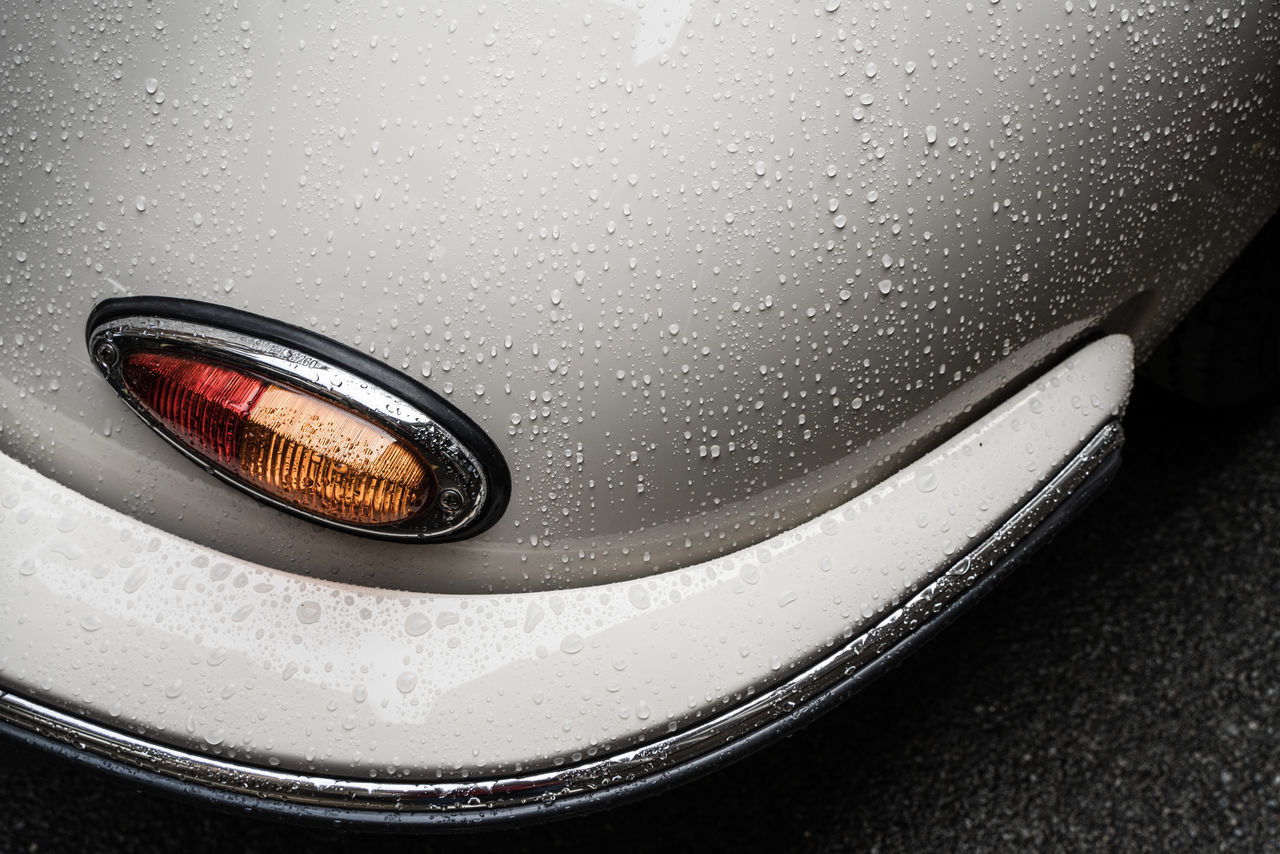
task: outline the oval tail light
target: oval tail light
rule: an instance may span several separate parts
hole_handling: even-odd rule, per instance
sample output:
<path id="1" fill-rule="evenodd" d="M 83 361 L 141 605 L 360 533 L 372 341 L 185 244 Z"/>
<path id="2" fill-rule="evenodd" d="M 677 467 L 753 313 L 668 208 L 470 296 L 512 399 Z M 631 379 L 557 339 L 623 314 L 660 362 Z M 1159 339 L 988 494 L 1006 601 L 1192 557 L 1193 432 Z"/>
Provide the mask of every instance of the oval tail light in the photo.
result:
<path id="1" fill-rule="evenodd" d="M 414 542 L 457 540 L 481 532 L 499 518 L 509 498 L 510 478 L 504 461 L 490 439 L 460 412 L 416 382 L 370 357 L 303 329 L 243 312 L 186 300 L 143 297 L 107 300 L 91 314 L 87 337 L 91 355 L 112 386 L 149 426 L 215 475 L 266 503 L 319 523 L 368 536 Z"/>

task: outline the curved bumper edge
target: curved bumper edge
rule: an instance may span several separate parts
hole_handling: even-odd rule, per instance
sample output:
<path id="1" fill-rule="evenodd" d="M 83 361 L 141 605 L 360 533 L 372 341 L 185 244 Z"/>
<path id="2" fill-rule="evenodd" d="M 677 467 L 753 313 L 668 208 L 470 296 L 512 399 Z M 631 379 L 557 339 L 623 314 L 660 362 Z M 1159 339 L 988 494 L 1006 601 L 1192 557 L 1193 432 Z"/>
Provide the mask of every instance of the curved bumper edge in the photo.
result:
<path id="1" fill-rule="evenodd" d="M 843 701 L 930 639 L 1061 529 L 1109 483 L 1119 466 L 1123 432 L 1114 420 L 1101 428 L 1046 484 L 973 549 L 870 628 L 778 686 L 699 725 L 635 749 L 571 767 L 483 780 L 427 784 L 352 779 L 276 771 L 177 749 L 87 721 L 8 692 L 0 691 L 0 734 L 173 795 L 195 796 L 215 805 L 289 819 L 419 830 L 532 823 L 611 805 L 711 771 L 767 745 Z"/>

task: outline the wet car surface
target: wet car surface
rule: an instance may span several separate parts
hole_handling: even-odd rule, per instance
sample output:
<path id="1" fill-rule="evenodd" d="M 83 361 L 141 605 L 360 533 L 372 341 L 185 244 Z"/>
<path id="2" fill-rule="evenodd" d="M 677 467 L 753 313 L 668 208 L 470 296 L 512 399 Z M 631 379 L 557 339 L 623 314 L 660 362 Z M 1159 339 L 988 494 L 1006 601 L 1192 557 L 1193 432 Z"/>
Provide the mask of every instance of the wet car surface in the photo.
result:
<path id="1" fill-rule="evenodd" d="M 1280 842 L 1280 781 L 1276 763 L 1280 692 L 1280 641 L 1274 616 L 1280 606 L 1280 408 L 1272 405 L 1233 411 L 1228 418 L 1187 407 L 1139 385 L 1127 418 L 1126 460 L 1115 483 L 1084 515 L 960 621 L 898 669 L 808 728 L 734 766 L 676 790 L 602 813 L 540 827 L 461 838 L 409 839 L 294 827 L 169 800 L 55 759 L 0 745 L 0 851 L 24 852 L 92 848 L 126 851 L 264 851 L 301 844 L 311 851 L 418 851 L 651 850 L 655 847 L 793 851 L 1274 850 Z"/>

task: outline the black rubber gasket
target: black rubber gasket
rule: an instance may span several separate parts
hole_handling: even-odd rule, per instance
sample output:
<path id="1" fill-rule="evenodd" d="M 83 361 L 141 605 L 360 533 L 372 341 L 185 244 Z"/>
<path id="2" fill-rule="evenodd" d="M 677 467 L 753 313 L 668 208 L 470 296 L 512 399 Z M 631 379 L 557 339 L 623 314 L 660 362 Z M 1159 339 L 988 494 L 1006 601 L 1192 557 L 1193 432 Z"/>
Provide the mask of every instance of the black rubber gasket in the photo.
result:
<path id="1" fill-rule="evenodd" d="M 500 450 L 490 437 L 465 414 L 432 390 L 396 369 L 358 350 L 301 327 L 238 309 L 187 299 L 152 296 L 110 298 L 96 305 L 88 316 L 85 333 L 87 346 L 94 330 L 109 321 L 124 317 L 157 317 L 198 323 L 266 340 L 298 351 L 344 369 L 360 378 L 397 396 L 429 416 L 449 432 L 474 455 L 487 481 L 488 496 L 477 517 L 469 524 L 451 534 L 424 540 L 423 544 L 455 541 L 471 537 L 491 527 L 502 515 L 510 500 L 512 484 L 510 471 Z M 401 540 L 405 544 L 412 544 L 414 540 Z"/>
<path id="2" fill-rule="evenodd" d="M 687 763 L 589 793 L 554 800 L 488 810 L 448 812 L 386 812 L 288 803 L 244 792 L 209 789 L 195 783 L 79 750 L 67 744 L 0 721 L 0 732 L 23 743 L 178 798 L 191 798 L 223 810 L 247 812 L 282 821 L 349 827 L 353 829 L 413 832 L 443 832 L 528 825 L 590 812 L 649 795 L 718 770 L 777 741 L 822 716 L 901 663 L 989 593 L 999 583 L 1067 525 L 1107 487 L 1120 467 L 1120 449 L 1110 452 L 1071 494 L 971 587 L 940 612 L 886 652 L 838 684 L 799 707 L 795 711 Z"/>

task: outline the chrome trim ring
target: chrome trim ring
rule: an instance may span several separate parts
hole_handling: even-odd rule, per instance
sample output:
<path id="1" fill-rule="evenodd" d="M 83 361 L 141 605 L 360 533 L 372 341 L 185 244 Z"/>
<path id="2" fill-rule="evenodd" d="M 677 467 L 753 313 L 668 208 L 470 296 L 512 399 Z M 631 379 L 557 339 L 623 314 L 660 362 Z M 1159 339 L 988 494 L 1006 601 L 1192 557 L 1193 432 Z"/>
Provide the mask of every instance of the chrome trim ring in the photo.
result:
<path id="1" fill-rule="evenodd" d="M 1123 442 L 1123 431 L 1115 420 L 1102 427 L 1055 475 L 983 542 L 865 632 L 776 687 L 708 721 L 635 749 L 565 768 L 484 780 L 421 782 L 350 779 L 282 771 L 231 762 L 174 748 L 90 722 L 0 690 L 0 727 L 31 735 L 43 745 L 97 758 L 114 770 L 130 769 L 142 779 L 208 793 L 213 799 L 307 818 L 402 822 L 416 826 L 531 820 L 633 794 L 647 784 L 703 770 L 718 759 L 751 747 L 815 712 L 899 654 L 905 642 L 927 635 L 945 621 L 951 607 L 978 595 L 1005 559 L 1097 474 L 1102 473 Z"/>
<path id="2" fill-rule="evenodd" d="M 339 365 L 299 349 L 267 339 L 216 326 L 161 316 L 143 314 L 110 319 L 89 330 L 88 349 L 105 378 L 136 414 L 171 445 L 219 479 L 276 508 L 326 526 L 361 535 L 399 541 L 422 542 L 450 539 L 474 524 L 492 497 L 484 468 L 474 454 L 454 435 L 427 412 Z M 376 526 L 353 525 L 313 514 L 261 492 L 216 467 L 185 445 L 146 410 L 127 387 L 121 373 L 122 355 L 141 347 L 157 351 L 176 350 L 189 355 L 202 356 L 261 375 L 314 394 L 375 421 L 420 448 L 433 470 L 437 485 L 435 500 L 422 512 L 399 523 Z"/>

